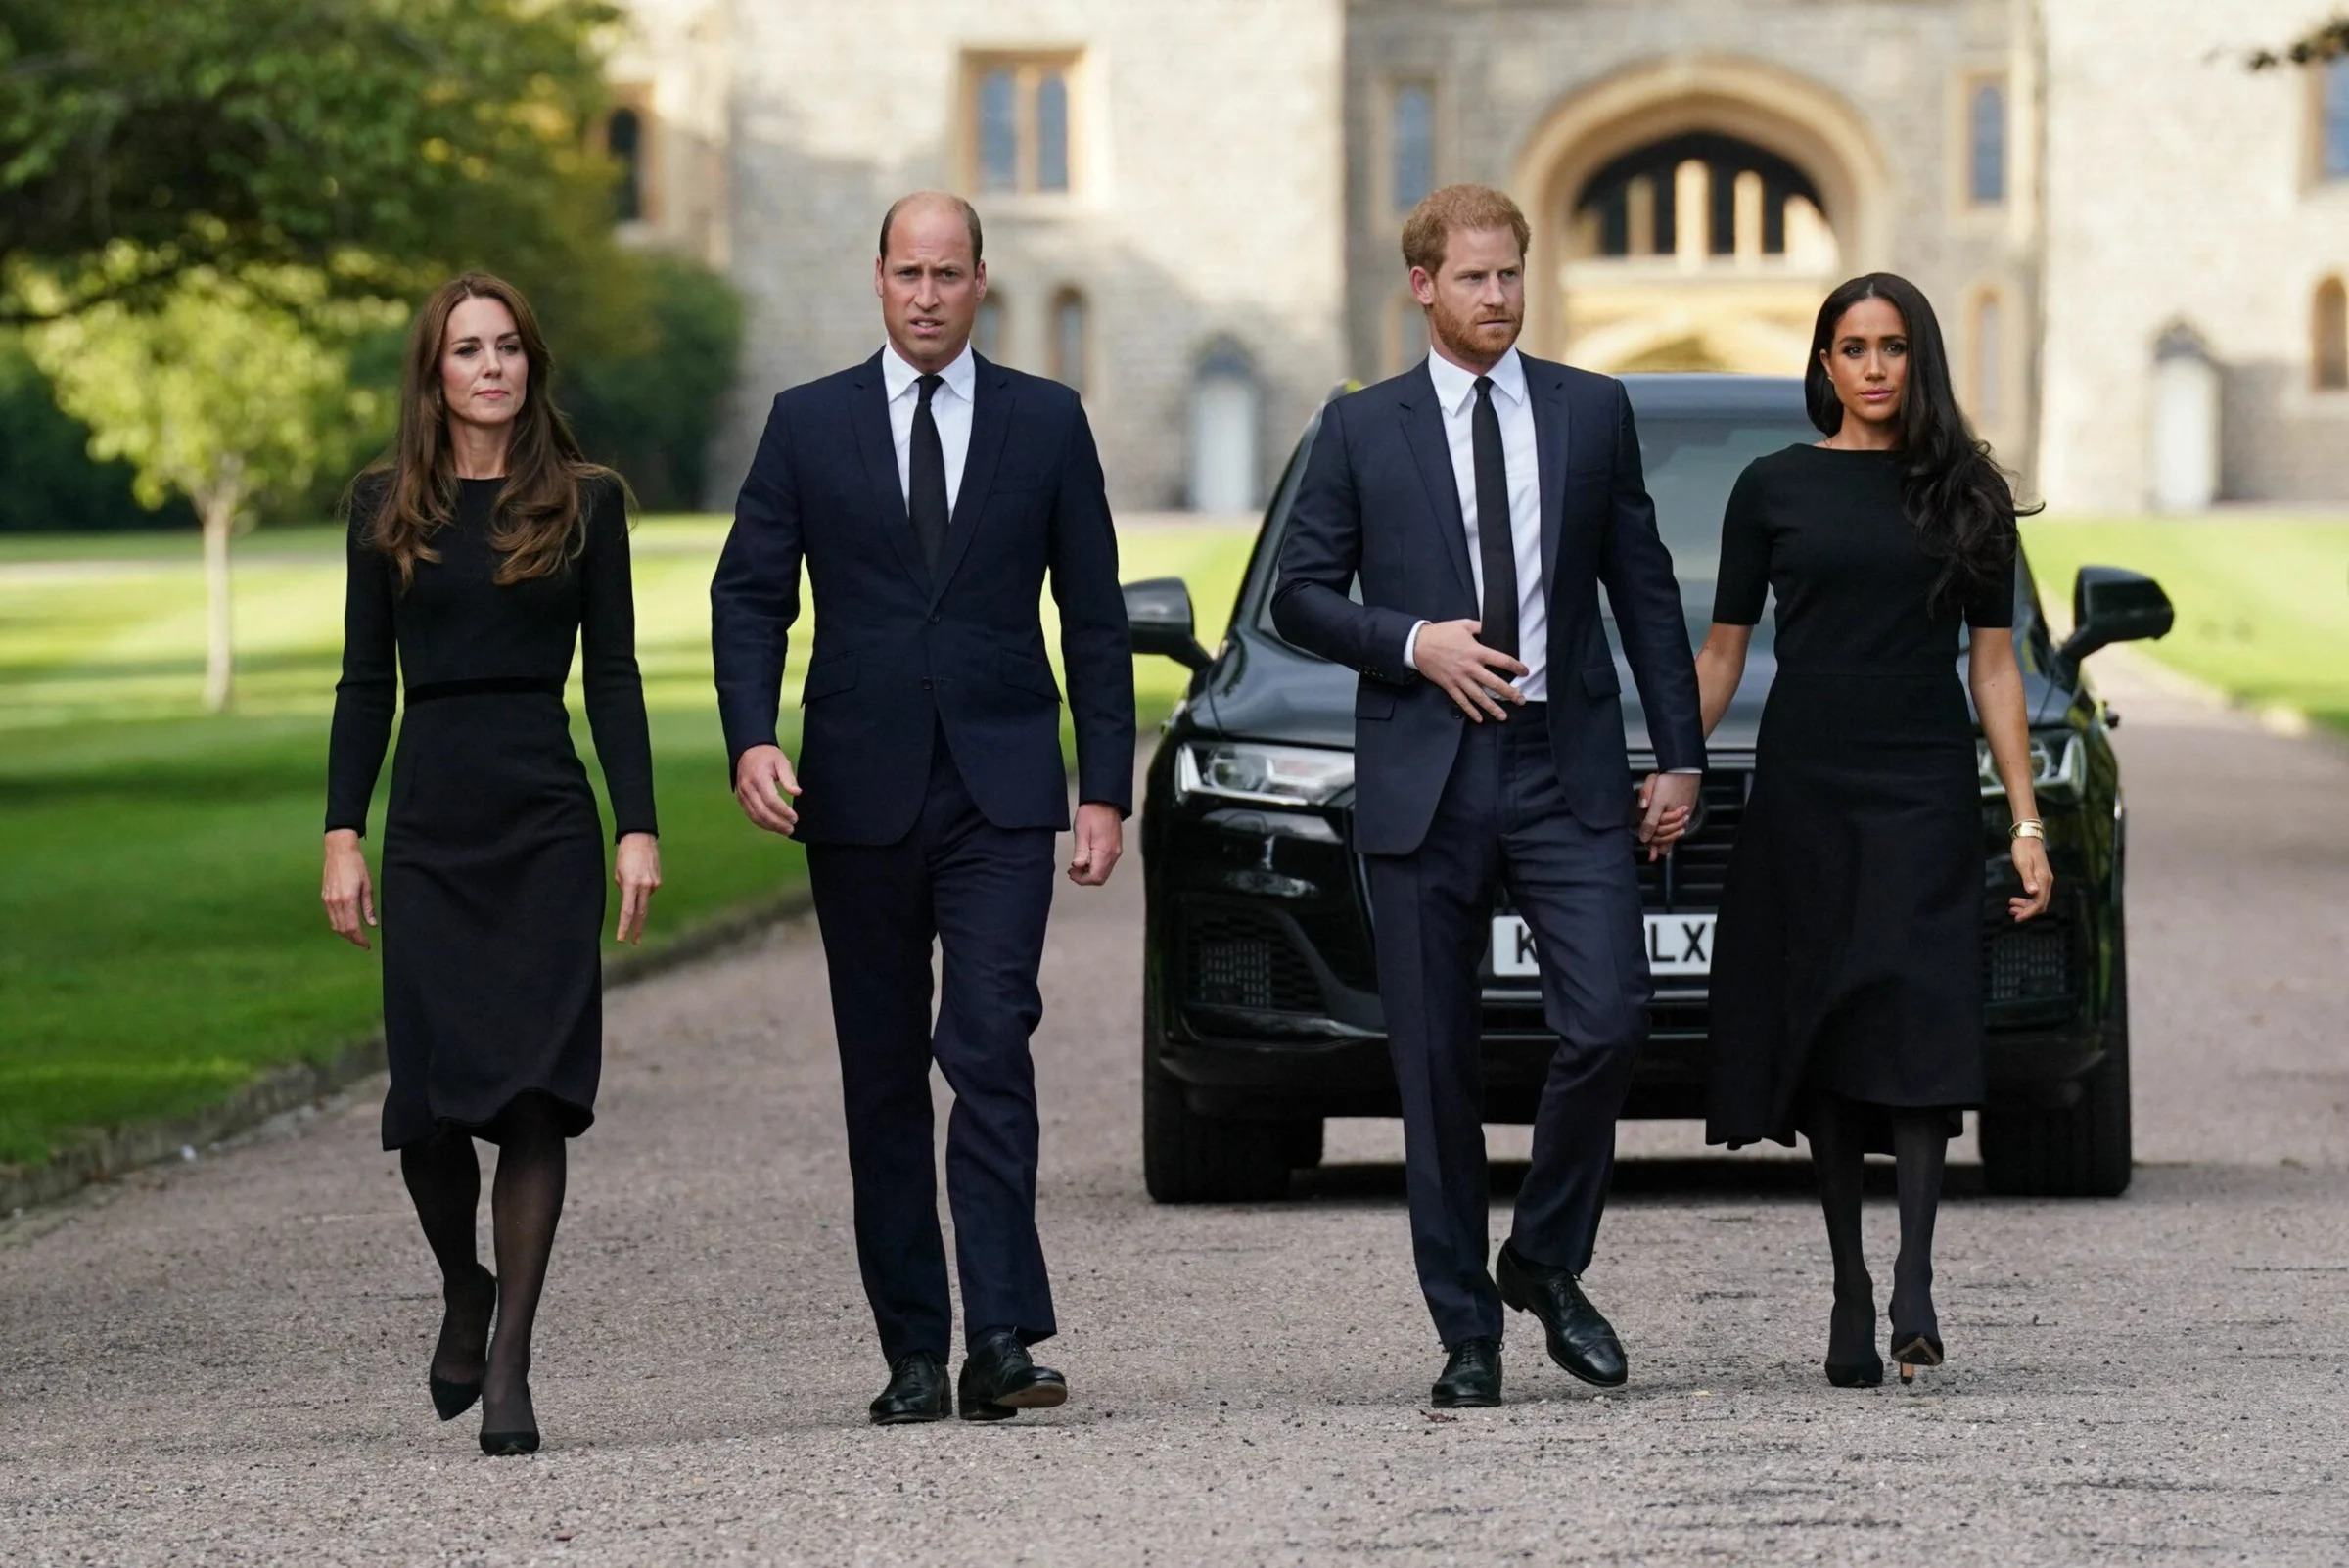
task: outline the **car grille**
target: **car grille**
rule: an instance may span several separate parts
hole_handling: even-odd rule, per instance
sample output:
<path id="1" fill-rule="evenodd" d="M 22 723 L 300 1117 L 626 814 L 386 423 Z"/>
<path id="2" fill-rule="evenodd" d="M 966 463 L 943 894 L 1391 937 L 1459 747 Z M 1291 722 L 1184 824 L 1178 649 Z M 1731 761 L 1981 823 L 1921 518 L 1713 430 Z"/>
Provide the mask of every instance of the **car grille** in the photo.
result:
<path id="1" fill-rule="evenodd" d="M 2072 933 L 2067 926 L 2037 923 L 2028 927 L 1998 932 L 1983 944 L 1983 992 L 1989 1003 L 2045 1000 L 2070 996 L 2076 990 Z"/>
<path id="2" fill-rule="evenodd" d="M 1193 1003 L 1259 1010 L 1317 1013 L 1323 1009 L 1323 995 L 1312 970 L 1279 921 L 1249 910 L 1214 908 L 1192 909 L 1185 915 L 1187 975 L 1185 994 Z"/>
<path id="3" fill-rule="evenodd" d="M 1642 851 L 1635 856 L 1643 904 L 1648 910 L 1717 909 L 1726 881 L 1730 851 L 1744 817 L 1752 773 L 1739 769 L 1708 771 L 1702 785 L 1703 813 L 1695 831 L 1683 838 L 1671 855 L 1651 864 Z"/>

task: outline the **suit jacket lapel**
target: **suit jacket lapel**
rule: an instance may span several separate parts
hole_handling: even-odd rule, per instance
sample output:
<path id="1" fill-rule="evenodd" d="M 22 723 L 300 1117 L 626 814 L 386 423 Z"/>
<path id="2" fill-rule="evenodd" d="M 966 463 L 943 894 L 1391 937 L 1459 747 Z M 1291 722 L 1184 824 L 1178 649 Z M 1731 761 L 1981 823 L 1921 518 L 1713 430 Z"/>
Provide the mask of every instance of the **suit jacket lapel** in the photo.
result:
<path id="1" fill-rule="evenodd" d="M 878 352 L 860 368 L 853 382 L 852 425 L 880 524 L 905 569 L 917 582 L 928 587 L 931 577 L 911 526 L 898 466 L 887 402 L 887 392 Z"/>
<path id="2" fill-rule="evenodd" d="M 1555 582 L 1562 527 L 1569 425 L 1569 405 L 1565 390 L 1549 364 L 1524 357 L 1523 362 L 1536 429 L 1542 562 L 1545 589 Z"/>
<path id="3" fill-rule="evenodd" d="M 1000 368 L 974 354 L 976 373 L 974 378 L 972 428 L 961 480 L 931 596 L 934 607 L 943 596 L 968 550 L 993 483 L 1007 436 L 1015 397 L 1010 379 Z"/>
<path id="4" fill-rule="evenodd" d="M 1464 522 L 1449 443 L 1433 383 L 1423 364 L 1416 377 L 1419 384 L 1411 388 L 1400 407 L 1401 422 L 1430 502 L 1432 512 L 1467 603 L 1477 603 L 1475 579 L 1467 552 Z"/>

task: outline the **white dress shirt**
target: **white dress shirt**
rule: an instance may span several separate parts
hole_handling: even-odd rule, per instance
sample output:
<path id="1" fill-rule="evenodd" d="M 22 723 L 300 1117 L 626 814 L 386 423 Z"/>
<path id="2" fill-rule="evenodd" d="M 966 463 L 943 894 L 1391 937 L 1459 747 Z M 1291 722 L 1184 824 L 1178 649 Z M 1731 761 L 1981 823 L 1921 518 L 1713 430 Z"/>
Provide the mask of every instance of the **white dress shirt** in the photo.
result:
<path id="1" fill-rule="evenodd" d="M 976 367 L 975 355 L 967 343 L 959 356 L 941 372 L 944 382 L 932 396 L 932 411 L 943 450 L 947 504 L 950 515 L 958 497 L 971 437 Z M 900 489 L 910 505 L 910 444 L 914 418 L 919 399 L 919 379 L 924 373 L 903 359 L 893 346 L 884 346 L 881 363 Z"/>
<path id="2" fill-rule="evenodd" d="M 1493 401 L 1500 430 L 1509 499 L 1509 528 L 1519 595 L 1519 658 L 1529 672 L 1513 683 L 1528 701 L 1547 700 L 1547 609 L 1541 546 L 1540 486 L 1536 428 L 1523 362 L 1513 346 L 1492 367 Z M 1473 438 L 1477 375 L 1431 351 L 1427 363 L 1444 422 L 1465 530 L 1467 554 L 1479 605 L 1485 601 Z M 1406 638 L 1405 659 L 1414 669 L 1418 625 Z"/>

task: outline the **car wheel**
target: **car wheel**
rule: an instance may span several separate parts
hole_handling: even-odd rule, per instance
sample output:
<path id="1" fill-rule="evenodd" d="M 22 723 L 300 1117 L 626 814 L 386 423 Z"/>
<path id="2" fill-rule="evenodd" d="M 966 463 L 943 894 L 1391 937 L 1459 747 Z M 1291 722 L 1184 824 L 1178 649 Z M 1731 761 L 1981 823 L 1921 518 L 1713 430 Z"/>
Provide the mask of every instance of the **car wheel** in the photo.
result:
<path id="1" fill-rule="evenodd" d="M 2019 1196 L 2118 1196 L 2128 1188 L 2134 1170 L 2125 933 L 2116 933 L 2113 978 L 2114 996 L 2106 1021 L 2106 1054 L 2083 1080 L 2077 1102 L 2058 1109 L 1995 1105 L 1985 1108 L 1980 1118 L 1980 1140 L 1986 1185 L 1995 1193 Z"/>
<path id="2" fill-rule="evenodd" d="M 1163 1027 L 1155 980 L 1145 983 L 1142 1077 L 1144 1176 L 1149 1196 L 1161 1204 L 1276 1200 L 1286 1195 L 1294 1157 L 1303 1153 L 1294 1123 L 1205 1116 L 1190 1109 L 1181 1084 L 1167 1072 L 1161 1061 Z M 1313 1156 L 1318 1162 L 1319 1123 L 1315 1120 Z"/>

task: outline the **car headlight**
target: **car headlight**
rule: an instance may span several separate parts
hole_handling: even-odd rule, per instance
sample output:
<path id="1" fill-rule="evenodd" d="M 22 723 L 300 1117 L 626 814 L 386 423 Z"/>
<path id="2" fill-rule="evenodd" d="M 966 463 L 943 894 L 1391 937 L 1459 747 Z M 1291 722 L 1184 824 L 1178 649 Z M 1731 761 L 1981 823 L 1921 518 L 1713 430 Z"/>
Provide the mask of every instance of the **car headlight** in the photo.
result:
<path id="1" fill-rule="evenodd" d="M 1354 756 L 1348 751 L 1233 742 L 1194 743 L 1183 744 L 1176 758 L 1176 794 L 1178 801 L 1194 793 L 1268 806 L 1307 807 L 1323 805 L 1354 785 Z"/>
<path id="2" fill-rule="evenodd" d="M 2078 733 L 2067 730 L 2031 735 L 2029 745 L 2035 793 L 2054 799 L 2076 798 L 2085 780 L 2087 751 Z M 1985 798 L 2003 797 L 2004 789 L 1987 740 L 1977 738 L 1977 757 L 1980 794 Z"/>

